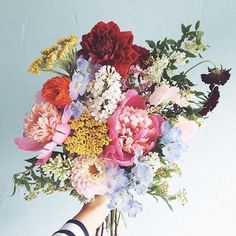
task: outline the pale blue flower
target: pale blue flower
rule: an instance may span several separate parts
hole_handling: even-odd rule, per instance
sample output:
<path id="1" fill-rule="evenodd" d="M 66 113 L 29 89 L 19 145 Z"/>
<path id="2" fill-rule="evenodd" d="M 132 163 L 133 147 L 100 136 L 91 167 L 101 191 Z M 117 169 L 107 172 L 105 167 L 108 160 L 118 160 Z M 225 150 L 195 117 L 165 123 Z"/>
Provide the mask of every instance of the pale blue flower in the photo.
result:
<path id="1" fill-rule="evenodd" d="M 179 158 L 181 154 L 182 149 L 182 145 L 179 143 L 170 143 L 163 147 L 163 151 L 162 149 L 164 155 L 166 159 L 172 162 L 173 161 Z"/>
<path id="2" fill-rule="evenodd" d="M 161 138 L 161 144 L 165 145 L 164 146 L 162 150 L 163 154 L 167 160 L 171 161 L 171 162 L 179 158 L 181 154 L 181 152 L 185 150 L 186 149 L 186 145 L 182 142 L 181 136 L 182 138 L 182 133 L 180 128 L 178 127 L 174 127 L 167 121 L 162 124 L 161 129 L 163 135 Z"/>
<path id="3" fill-rule="evenodd" d="M 101 66 L 97 64 L 92 63 L 92 59 L 86 60 L 81 56 L 77 59 L 77 68 L 72 77 L 72 80 L 69 86 L 69 88 L 70 96 L 72 100 L 76 100 L 79 96 L 83 96 L 85 93 L 87 89 L 88 84 L 90 80 L 95 78 L 95 74 L 97 71 Z"/>
<path id="4" fill-rule="evenodd" d="M 119 168 L 121 167 L 108 166 L 106 169 L 106 175 L 108 180 L 107 183 L 108 189 L 108 193 L 110 196 L 117 193 L 118 192 L 122 191 L 126 188 L 129 183 L 129 178 L 124 169 Z"/>
<path id="5" fill-rule="evenodd" d="M 81 103 L 78 101 L 74 102 L 73 102 L 65 107 L 63 115 L 66 120 L 68 120 L 72 117 L 77 120 L 81 115 L 83 112 Z"/>
<path id="6" fill-rule="evenodd" d="M 84 59 L 83 56 L 80 56 L 77 60 L 77 67 L 76 72 L 81 74 L 84 77 L 88 77 L 89 81 L 90 80 L 95 78 L 95 74 L 101 66 L 102 65 L 97 64 L 94 64 L 91 57 L 87 60 Z"/>
<path id="7" fill-rule="evenodd" d="M 147 192 L 148 188 L 152 182 L 154 175 L 154 173 L 150 166 L 144 163 L 140 162 L 136 162 L 135 166 L 132 169 L 131 173 L 133 182 L 132 185 L 133 190 L 138 194 L 144 194 Z"/>
<path id="8" fill-rule="evenodd" d="M 127 209 L 127 211 L 125 212 L 127 212 L 129 217 L 135 217 L 138 213 L 142 212 L 143 208 L 141 203 L 137 201 L 132 199 L 128 199 L 126 209 L 122 208 L 125 210 Z"/>
<path id="9" fill-rule="evenodd" d="M 83 76 L 79 73 L 75 72 L 72 77 L 72 81 L 70 82 L 69 89 L 69 93 L 72 100 L 76 100 L 77 99 L 79 95 L 82 96 L 83 96 L 87 89 L 88 84 L 89 80 L 89 77 L 85 77 Z"/>

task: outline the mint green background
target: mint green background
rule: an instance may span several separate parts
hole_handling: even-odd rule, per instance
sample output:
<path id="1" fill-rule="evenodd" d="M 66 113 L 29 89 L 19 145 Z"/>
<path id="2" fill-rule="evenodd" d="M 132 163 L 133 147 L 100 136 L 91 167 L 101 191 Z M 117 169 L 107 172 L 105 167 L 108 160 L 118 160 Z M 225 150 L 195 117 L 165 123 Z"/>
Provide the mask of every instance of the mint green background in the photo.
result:
<path id="1" fill-rule="evenodd" d="M 32 202 L 24 202 L 22 191 L 18 191 L 15 197 L 9 198 L 13 188 L 11 177 L 14 173 L 23 169 L 23 159 L 35 155 L 18 151 L 13 142 L 13 138 L 22 134 L 22 119 L 33 103 L 35 94 L 50 75 L 46 74 L 39 77 L 35 77 L 27 72 L 28 65 L 37 57 L 40 50 L 51 45 L 59 38 L 73 33 L 79 36 L 88 32 L 95 23 L 101 20 L 108 21 L 113 20 L 119 24 L 122 30 L 132 30 L 135 37 L 135 42 L 144 45 L 144 39 L 162 39 L 166 36 L 175 38 L 179 36 L 179 27 L 181 23 L 191 24 L 200 19 L 205 36 L 205 41 L 212 46 L 203 56 L 227 67 L 232 67 L 232 79 L 221 91 L 222 97 L 221 102 L 210 118 L 206 123 L 206 127 L 202 128 L 191 144 L 189 149 L 182 159 L 183 177 L 173 182 L 186 187 L 189 193 L 189 204 L 183 207 L 175 202 L 174 207 L 174 213 L 170 212 L 162 201 L 158 205 L 151 197 L 144 197 L 144 212 L 135 219 L 127 219 L 128 230 L 121 225 L 120 236 L 136 235 L 165 236 L 187 236 L 210 235 L 218 236 L 223 235 L 231 236 L 235 235 L 236 206 L 235 200 L 236 192 L 236 158 L 235 154 L 236 140 L 236 130 L 235 117 L 236 113 L 235 80 L 236 26 L 236 3 L 232 0 L 148 0 L 128 0 L 110 1 L 106 0 L 94 1 L 66 0 L 0 0 L 0 149 L 1 153 L 0 162 L 0 236 L 49 236 L 55 231 L 67 220 L 75 215 L 82 206 L 73 198 L 69 197 L 65 194 L 56 194 L 52 196 L 41 196 Z M 206 72 L 206 66 L 202 66 L 198 70 L 194 70 L 191 74 L 197 84 L 200 71 Z"/>

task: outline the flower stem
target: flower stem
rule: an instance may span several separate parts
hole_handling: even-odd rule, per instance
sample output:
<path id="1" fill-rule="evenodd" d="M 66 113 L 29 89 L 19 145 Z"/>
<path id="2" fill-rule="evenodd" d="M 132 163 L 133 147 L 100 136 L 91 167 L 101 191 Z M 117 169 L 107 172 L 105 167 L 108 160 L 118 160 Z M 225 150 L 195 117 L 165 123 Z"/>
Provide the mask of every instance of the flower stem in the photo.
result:
<path id="1" fill-rule="evenodd" d="M 114 210 L 111 210 L 110 217 L 110 236 L 114 236 L 114 230 L 113 232 L 114 224 Z"/>
<path id="2" fill-rule="evenodd" d="M 196 64 L 186 71 L 184 74 L 185 75 L 193 69 L 204 63 L 208 63 L 212 64 L 216 69 L 217 67 L 212 61 L 208 60 L 203 60 L 205 61 L 202 61 Z"/>

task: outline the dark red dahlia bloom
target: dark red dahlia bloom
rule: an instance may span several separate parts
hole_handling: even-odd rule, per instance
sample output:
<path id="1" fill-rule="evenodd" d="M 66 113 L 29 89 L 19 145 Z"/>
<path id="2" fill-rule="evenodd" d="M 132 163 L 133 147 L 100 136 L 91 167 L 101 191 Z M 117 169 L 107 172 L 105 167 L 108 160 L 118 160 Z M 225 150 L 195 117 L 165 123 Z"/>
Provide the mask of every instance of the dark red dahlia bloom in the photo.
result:
<path id="1" fill-rule="evenodd" d="M 83 55 L 87 60 L 90 56 L 94 63 L 105 65 L 110 65 L 114 66 L 119 73 L 120 73 L 123 78 L 127 75 L 130 65 L 137 60 L 139 55 L 133 48 L 133 35 L 131 31 L 121 32 L 119 26 L 113 22 L 106 23 L 102 22 L 98 22 L 92 29 L 88 34 L 82 36 L 81 44 L 82 48 L 79 52 L 78 50 L 78 55 Z"/>
<path id="2" fill-rule="evenodd" d="M 212 84 L 217 85 L 223 85 L 228 81 L 230 77 L 230 73 L 229 73 L 231 69 L 226 69 L 220 68 L 222 69 L 214 68 L 212 69 L 208 68 L 209 73 L 207 74 L 203 74 L 202 73 L 201 78 L 204 83 L 212 85 Z"/>
<path id="3" fill-rule="evenodd" d="M 139 55 L 137 59 L 133 64 L 137 64 L 141 66 L 139 67 L 143 67 L 144 65 L 144 61 L 145 61 L 149 58 L 150 54 L 149 50 L 148 50 L 145 48 L 137 45 L 133 45 L 133 48 L 138 54 Z"/>
<path id="4" fill-rule="evenodd" d="M 209 113 L 207 112 L 213 111 L 214 107 L 215 108 L 219 101 L 220 96 L 219 87 L 217 86 L 211 89 L 213 90 L 208 94 L 208 98 L 207 99 L 203 106 L 203 108 L 200 112 L 200 114 L 203 116 L 205 116 Z"/>

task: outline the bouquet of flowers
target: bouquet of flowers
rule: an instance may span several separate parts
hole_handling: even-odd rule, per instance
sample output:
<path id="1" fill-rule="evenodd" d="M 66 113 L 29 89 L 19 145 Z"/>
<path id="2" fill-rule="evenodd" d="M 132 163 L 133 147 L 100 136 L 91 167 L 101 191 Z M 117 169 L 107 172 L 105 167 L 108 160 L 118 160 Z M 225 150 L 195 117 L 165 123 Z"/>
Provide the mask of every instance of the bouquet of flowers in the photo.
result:
<path id="1" fill-rule="evenodd" d="M 225 84 L 230 78 L 230 69 L 224 69 L 207 60 L 202 60 L 201 54 L 209 48 L 202 41 L 203 32 L 199 30 L 199 20 L 195 25 L 181 26 L 182 34 L 180 40 L 175 40 L 168 38 L 158 41 L 146 40 L 149 49 L 133 44 L 133 35 L 131 31 L 121 31 L 118 25 L 113 22 L 106 23 L 102 22 L 97 23 L 88 34 L 83 35 L 78 49 L 78 38 L 74 35 L 58 40 L 56 44 L 41 51 L 41 56 L 33 62 L 28 71 L 38 76 L 43 71 L 56 74 L 45 82 L 36 96 L 36 100 L 31 109 L 26 115 L 23 122 L 24 130 L 22 137 L 15 138 L 15 142 L 19 149 L 32 152 L 38 152 L 35 157 L 26 160 L 29 164 L 24 171 L 14 175 L 14 194 L 18 186 L 26 187 L 25 200 L 31 200 L 41 193 L 51 194 L 56 191 L 68 192 L 83 202 L 91 201 L 95 195 L 105 195 L 109 197 L 110 201 L 108 206 L 112 211 L 102 226 L 97 230 L 96 235 L 103 234 L 105 227 L 110 229 L 110 235 L 117 235 L 117 228 L 121 214 L 126 213 L 132 218 L 142 210 L 142 204 L 139 199 L 141 195 L 149 194 L 157 199 L 162 198 L 172 210 L 170 201 L 180 199 L 184 205 L 186 201 L 186 193 L 184 188 L 176 193 L 170 193 L 168 180 L 176 175 L 182 175 L 177 163 L 182 152 L 186 150 L 188 141 L 195 133 L 201 125 L 209 112 L 215 108 L 220 98 L 219 88 Z M 201 81 L 207 85 L 209 89 L 203 92 L 198 90 L 196 85 L 189 79 L 188 72 L 204 62 L 211 65 L 207 73 L 201 75 Z M 200 62 L 188 68 L 190 60 L 199 56 Z"/>

